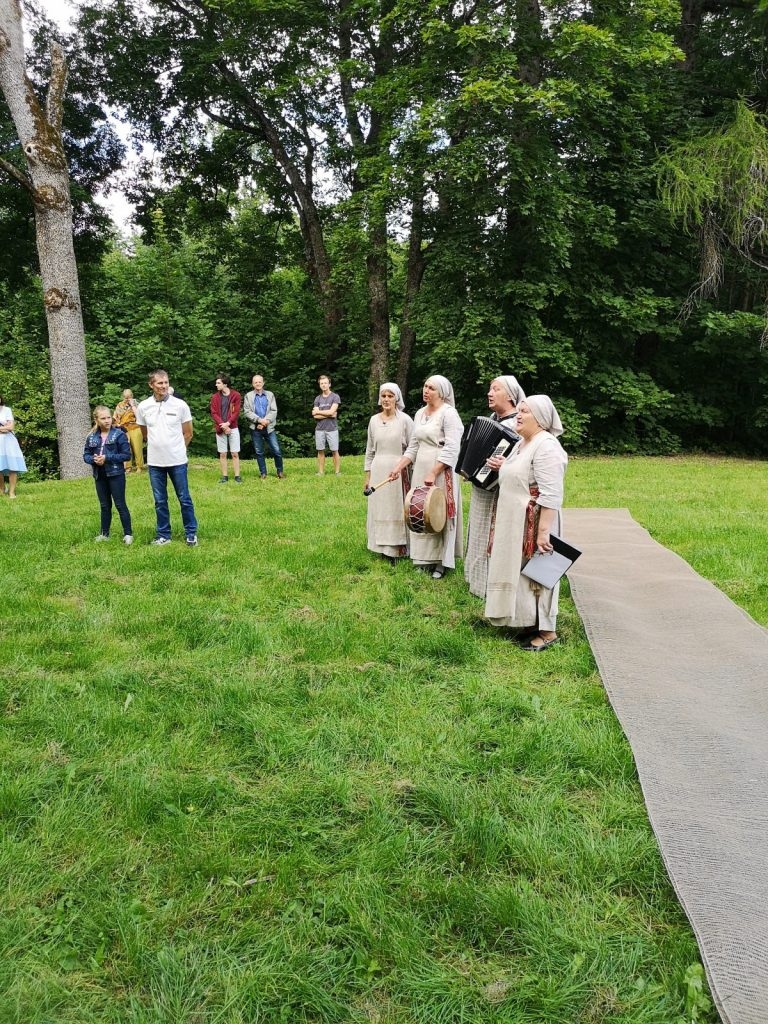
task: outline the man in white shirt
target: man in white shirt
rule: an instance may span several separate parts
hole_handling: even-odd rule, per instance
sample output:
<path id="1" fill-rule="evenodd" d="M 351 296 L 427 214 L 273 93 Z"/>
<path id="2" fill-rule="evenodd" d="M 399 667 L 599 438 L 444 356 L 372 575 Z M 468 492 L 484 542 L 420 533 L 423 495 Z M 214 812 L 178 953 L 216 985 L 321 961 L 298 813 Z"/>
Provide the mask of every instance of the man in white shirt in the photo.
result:
<path id="1" fill-rule="evenodd" d="M 147 461 L 157 517 L 157 535 L 152 544 L 160 546 L 171 543 L 171 526 L 166 483 L 170 479 L 179 501 L 187 546 L 197 546 L 197 523 L 193 503 L 189 492 L 187 474 L 187 448 L 193 436 L 192 417 L 188 404 L 169 393 L 169 379 L 166 371 L 159 369 L 149 375 L 149 385 L 153 394 L 138 405 L 136 419 L 147 442 Z"/>

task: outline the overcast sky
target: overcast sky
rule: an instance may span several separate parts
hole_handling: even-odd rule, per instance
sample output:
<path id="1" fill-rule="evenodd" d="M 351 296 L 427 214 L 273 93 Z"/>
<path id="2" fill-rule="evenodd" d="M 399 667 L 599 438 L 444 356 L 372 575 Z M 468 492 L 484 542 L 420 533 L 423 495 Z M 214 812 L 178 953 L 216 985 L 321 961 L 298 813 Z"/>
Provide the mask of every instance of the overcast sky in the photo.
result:
<path id="1" fill-rule="evenodd" d="M 41 5 L 42 7 L 52 19 L 62 26 L 66 26 L 72 18 L 76 5 L 68 0 L 42 0 Z"/>

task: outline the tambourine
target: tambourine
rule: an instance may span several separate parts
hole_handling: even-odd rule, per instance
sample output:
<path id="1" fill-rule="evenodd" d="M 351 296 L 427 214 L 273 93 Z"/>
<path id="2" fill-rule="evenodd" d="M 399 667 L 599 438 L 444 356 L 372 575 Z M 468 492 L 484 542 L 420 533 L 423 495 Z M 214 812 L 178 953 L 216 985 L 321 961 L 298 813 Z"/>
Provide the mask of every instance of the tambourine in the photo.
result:
<path id="1" fill-rule="evenodd" d="M 436 534 L 441 533 L 445 526 L 447 519 L 447 510 L 445 494 L 441 488 L 434 486 L 419 486 L 411 489 L 407 494 L 404 505 L 404 518 L 408 529 L 417 534 Z"/>

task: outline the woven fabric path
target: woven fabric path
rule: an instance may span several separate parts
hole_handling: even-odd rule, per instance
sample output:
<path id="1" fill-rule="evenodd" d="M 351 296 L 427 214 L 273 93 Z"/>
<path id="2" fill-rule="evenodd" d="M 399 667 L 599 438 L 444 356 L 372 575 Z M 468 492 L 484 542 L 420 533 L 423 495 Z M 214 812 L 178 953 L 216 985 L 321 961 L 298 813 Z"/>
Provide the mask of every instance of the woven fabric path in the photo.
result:
<path id="1" fill-rule="evenodd" d="M 718 1010 L 725 1024 L 766 1024 L 768 1020 L 768 632 L 675 554 L 659 545 L 622 509 L 570 509 L 565 512 L 566 538 L 585 552 L 569 574 L 575 603 L 582 618 L 606 691 L 632 748 L 650 819 L 673 885 L 695 931 Z"/>

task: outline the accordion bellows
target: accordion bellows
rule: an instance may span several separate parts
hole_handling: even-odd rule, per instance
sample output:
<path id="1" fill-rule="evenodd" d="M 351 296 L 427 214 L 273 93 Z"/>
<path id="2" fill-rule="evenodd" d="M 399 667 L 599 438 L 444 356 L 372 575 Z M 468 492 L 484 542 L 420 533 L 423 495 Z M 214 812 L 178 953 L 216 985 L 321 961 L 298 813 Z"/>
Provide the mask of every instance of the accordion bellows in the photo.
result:
<path id="1" fill-rule="evenodd" d="M 485 490 L 491 490 L 498 486 L 498 471 L 490 469 L 486 464 L 487 459 L 494 455 L 505 458 L 520 438 L 510 427 L 489 417 L 477 416 L 472 419 L 463 439 L 455 471 L 476 486 Z"/>

